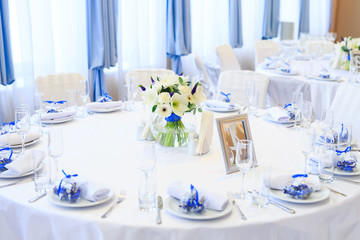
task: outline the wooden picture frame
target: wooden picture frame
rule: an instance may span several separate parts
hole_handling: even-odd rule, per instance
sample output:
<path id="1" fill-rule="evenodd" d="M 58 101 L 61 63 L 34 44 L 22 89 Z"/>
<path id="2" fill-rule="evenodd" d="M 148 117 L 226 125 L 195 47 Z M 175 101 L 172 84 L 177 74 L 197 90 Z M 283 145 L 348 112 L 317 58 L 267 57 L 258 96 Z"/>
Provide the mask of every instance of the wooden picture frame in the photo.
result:
<path id="1" fill-rule="evenodd" d="M 251 132 L 248 118 L 247 114 L 238 114 L 240 115 L 229 116 L 220 118 L 216 118 L 216 121 L 218 132 L 220 139 L 221 149 L 222 155 L 225 165 L 226 174 L 230 174 L 239 170 L 235 163 L 236 146 L 235 143 L 236 139 L 241 139 L 252 140 Z M 253 166 L 256 166 L 257 164 L 255 153 L 255 150 L 253 153 L 254 161 Z"/>

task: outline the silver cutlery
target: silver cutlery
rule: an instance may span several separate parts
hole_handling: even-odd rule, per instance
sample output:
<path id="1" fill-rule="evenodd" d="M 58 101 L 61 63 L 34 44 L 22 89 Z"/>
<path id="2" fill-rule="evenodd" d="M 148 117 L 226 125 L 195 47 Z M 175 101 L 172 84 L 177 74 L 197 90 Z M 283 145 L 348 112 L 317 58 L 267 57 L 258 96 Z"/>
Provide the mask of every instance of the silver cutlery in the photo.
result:
<path id="1" fill-rule="evenodd" d="M 343 178 L 338 177 L 334 177 L 334 180 L 337 180 L 350 183 L 357 185 L 360 185 L 360 182 L 356 181 Z"/>
<path id="2" fill-rule="evenodd" d="M 125 191 L 121 191 L 119 195 L 118 196 L 117 200 L 115 202 L 101 217 L 103 218 L 107 218 L 112 211 L 115 207 L 116 206 L 124 200 L 126 196 L 126 192 Z"/>
<path id="3" fill-rule="evenodd" d="M 29 203 L 32 203 L 38 200 L 47 195 L 47 193 L 45 192 L 43 193 L 42 193 L 28 200 Z"/>
<path id="4" fill-rule="evenodd" d="M 281 204 L 272 200 L 273 199 L 269 199 L 269 203 L 274 205 L 275 206 L 276 206 L 281 209 L 291 214 L 295 214 L 296 212 L 296 211 Z"/>
<path id="5" fill-rule="evenodd" d="M 237 204 L 235 200 L 232 192 L 227 192 L 227 195 L 230 201 L 233 205 L 243 220 L 247 220 L 246 216 L 243 213 Z"/>
<path id="6" fill-rule="evenodd" d="M 161 196 L 158 196 L 157 199 L 157 209 L 156 222 L 157 224 L 161 224 L 162 222 L 161 215 L 161 211 L 163 207 L 163 200 Z"/>
<path id="7" fill-rule="evenodd" d="M 346 197 L 347 197 L 347 195 L 338 191 L 335 190 L 325 185 L 323 186 L 325 186 L 332 192 L 341 196 Z"/>
<path id="8" fill-rule="evenodd" d="M 8 184 L 2 185 L 0 185 L 0 188 L 4 188 L 10 186 L 11 186 L 22 183 L 33 181 L 33 178 L 24 178 L 22 179 Z"/>

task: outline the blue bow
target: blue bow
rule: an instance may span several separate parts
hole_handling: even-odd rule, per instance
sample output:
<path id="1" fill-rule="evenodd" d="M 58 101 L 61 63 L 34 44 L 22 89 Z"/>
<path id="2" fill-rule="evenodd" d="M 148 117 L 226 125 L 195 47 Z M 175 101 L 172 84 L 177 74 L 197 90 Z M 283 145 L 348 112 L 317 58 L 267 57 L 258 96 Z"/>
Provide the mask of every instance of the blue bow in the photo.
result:
<path id="1" fill-rule="evenodd" d="M 44 101 L 44 103 L 55 104 L 63 104 L 68 101 L 62 100 L 60 101 Z"/>
<path id="2" fill-rule="evenodd" d="M 72 177 L 77 177 L 78 175 L 79 174 L 70 175 L 66 174 L 64 170 L 62 170 L 62 171 L 65 176 L 60 182 L 59 185 L 57 193 L 58 197 L 59 196 L 61 188 L 62 183 L 64 179 L 69 178 L 70 179 Z"/>
<path id="3" fill-rule="evenodd" d="M 104 91 L 102 91 L 103 98 L 98 102 L 108 102 L 112 100 L 113 99 L 109 94 Z"/>
<path id="4" fill-rule="evenodd" d="M 4 126 L 8 125 L 11 126 L 15 126 L 15 121 L 7 123 L 5 123 L 1 124 Z"/>
<path id="5" fill-rule="evenodd" d="M 10 160 L 13 154 L 13 150 L 11 148 L 8 147 L 0 149 L 0 153 L 2 151 L 10 151 L 10 155 L 8 159 L 9 160 Z"/>
<path id="6" fill-rule="evenodd" d="M 282 109 L 285 109 L 290 106 L 292 106 L 292 104 L 290 102 L 289 104 L 285 104 L 284 108 Z"/>
<path id="7" fill-rule="evenodd" d="M 308 174 L 296 174 L 292 176 L 292 178 L 303 177 L 308 177 Z"/>
<path id="8" fill-rule="evenodd" d="M 221 95 L 222 95 L 226 97 L 225 103 L 226 102 L 230 102 L 230 100 L 229 96 L 231 96 L 231 93 L 225 94 L 227 93 L 221 92 L 220 91 Z"/>
<path id="9" fill-rule="evenodd" d="M 335 150 L 338 156 L 339 156 L 343 153 L 347 153 L 347 152 L 351 151 L 351 146 L 347 147 L 344 151 L 336 150 Z"/>

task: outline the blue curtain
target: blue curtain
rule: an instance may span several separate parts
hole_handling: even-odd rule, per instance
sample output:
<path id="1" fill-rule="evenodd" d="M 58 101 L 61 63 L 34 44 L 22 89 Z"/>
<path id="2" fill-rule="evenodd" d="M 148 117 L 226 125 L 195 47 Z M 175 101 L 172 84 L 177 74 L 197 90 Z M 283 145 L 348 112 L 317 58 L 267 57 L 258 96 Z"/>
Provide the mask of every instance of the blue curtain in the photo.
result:
<path id="1" fill-rule="evenodd" d="M 89 83 L 93 83 L 93 88 L 92 99 L 95 100 L 101 95 L 103 90 L 105 91 L 104 68 L 107 68 L 115 66 L 117 62 L 117 22 L 118 0 L 87 0 L 87 31 L 88 55 Z"/>
<path id="2" fill-rule="evenodd" d="M 280 0 L 265 0 L 264 15 L 263 27 L 262 34 L 262 38 L 265 39 L 270 39 L 276 37 L 277 37 L 278 33 L 279 20 L 280 6 Z"/>
<path id="3" fill-rule="evenodd" d="M 1 0 L 0 3 L 0 84 L 4 85 L 4 86 L 12 84 L 15 80 L 13 66 L 11 49 L 10 40 L 10 35 L 9 28 L 10 30 L 9 21 L 9 13 L 8 0 Z"/>
<path id="4" fill-rule="evenodd" d="M 230 45 L 234 48 L 239 48 L 243 46 L 242 32 L 242 28 L 241 7 L 241 0 L 229 0 L 229 32 L 230 36 L 229 42 L 230 40 Z"/>
<path id="5" fill-rule="evenodd" d="M 299 29 L 299 35 L 300 37 L 300 33 L 309 33 L 309 11 L 310 7 L 309 4 L 309 0 L 301 0 L 300 11 Z"/>
<path id="6" fill-rule="evenodd" d="M 191 53 L 191 29 L 190 6 L 190 0 L 167 0 L 167 12 L 166 25 L 167 29 L 166 50 L 168 56 L 170 57 L 171 61 L 172 70 L 179 74 L 182 72 L 182 68 L 181 64 L 180 57 Z"/>

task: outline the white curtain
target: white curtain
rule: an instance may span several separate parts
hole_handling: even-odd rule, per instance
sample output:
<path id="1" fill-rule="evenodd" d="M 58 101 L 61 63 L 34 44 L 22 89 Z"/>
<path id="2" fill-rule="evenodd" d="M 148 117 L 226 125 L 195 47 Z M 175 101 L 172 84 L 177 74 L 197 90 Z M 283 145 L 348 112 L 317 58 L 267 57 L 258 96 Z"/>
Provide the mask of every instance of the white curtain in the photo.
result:
<path id="1" fill-rule="evenodd" d="M 85 0 L 54 0 L 50 1 L 40 0 L 13 0 L 9 1 L 10 7 L 10 21 L 11 41 L 13 52 L 14 68 L 16 81 L 13 85 L 6 87 L 0 86 L 0 111 L 1 117 L 4 122 L 12 121 L 14 117 L 14 108 L 18 105 L 24 103 L 30 104 L 32 109 L 33 96 L 35 87 L 34 80 L 37 76 L 65 72 L 77 72 L 87 77 L 87 57 L 86 34 Z"/>
<path id="2" fill-rule="evenodd" d="M 309 11 L 310 15 L 310 34 L 312 35 L 319 36 L 323 36 L 330 31 L 331 19 L 332 1 L 330 0 L 317 0 L 315 1 L 310 1 L 310 7 Z"/>

